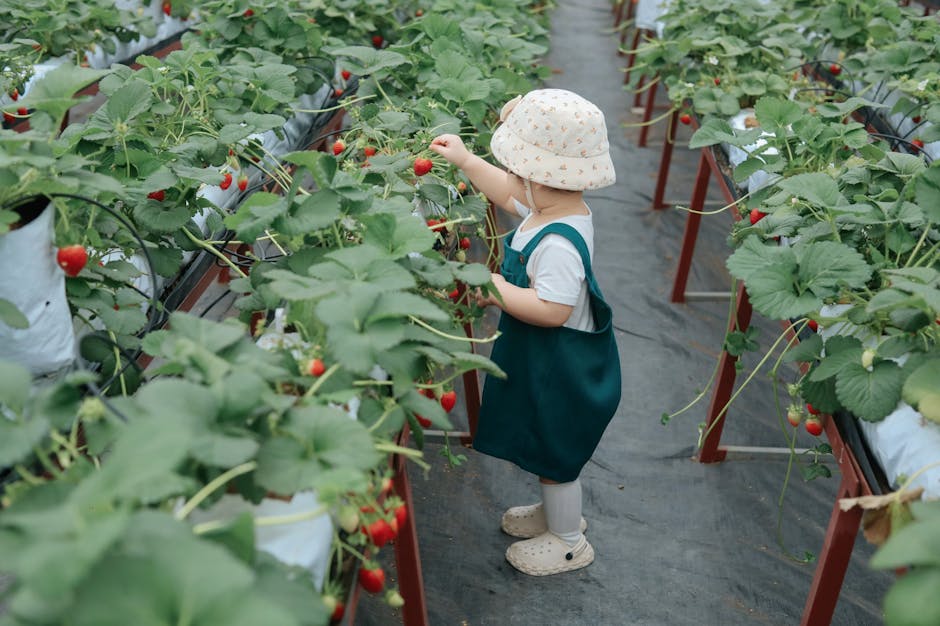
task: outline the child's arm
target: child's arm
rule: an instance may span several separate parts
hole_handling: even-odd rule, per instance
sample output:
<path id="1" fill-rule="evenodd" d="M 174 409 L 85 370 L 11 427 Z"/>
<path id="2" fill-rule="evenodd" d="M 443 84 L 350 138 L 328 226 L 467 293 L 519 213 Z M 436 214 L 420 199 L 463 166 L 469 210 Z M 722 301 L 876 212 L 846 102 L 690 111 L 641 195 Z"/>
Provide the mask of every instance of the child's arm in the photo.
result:
<path id="1" fill-rule="evenodd" d="M 492 274 L 491 278 L 502 299 L 502 304 L 492 295 L 485 298 L 478 298 L 477 302 L 481 307 L 492 304 L 499 306 L 505 311 L 520 321 L 536 326 L 549 327 L 558 327 L 563 325 L 569 318 L 574 308 L 573 306 L 543 300 L 539 298 L 534 288 L 522 288 L 509 283 L 500 274 Z"/>
<path id="2" fill-rule="evenodd" d="M 437 137 L 430 143 L 430 149 L 440 155 L 463 171 L 475 187 L 497 206 L 517 216 L 512 197 L 523 198 L 525 193 L 521 179 L 489 163 L 468 151 L 462 140 L 457 135 L 445 134 Z"/>

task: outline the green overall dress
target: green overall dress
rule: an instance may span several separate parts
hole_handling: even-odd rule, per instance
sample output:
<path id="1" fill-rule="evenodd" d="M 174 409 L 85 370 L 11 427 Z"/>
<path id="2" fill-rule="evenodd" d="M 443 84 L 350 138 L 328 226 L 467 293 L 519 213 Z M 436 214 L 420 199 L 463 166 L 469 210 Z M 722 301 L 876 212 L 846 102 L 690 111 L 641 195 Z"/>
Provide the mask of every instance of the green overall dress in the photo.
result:
<path id="1" fill-rule="evenodd" d="M 593 333 L 565 327 L 546 328 L 526 324 L 503 311 L 499 324 L 500 335 L 493 347 L 491 359 L 507 373 L 506 380 L 488 376 L 485 382 L 478 426 L 473 443 L 475 450 L 513 462 L 526 471 L 557 482 L 569 482 L 576 479 L 596 448 L 619 403 L 621 395 L 621 377 L 618 351 L 613 331 L 611 309 L 604 300 L 593 274 L 587 245 L 574 227 L 563 223 L 552 223 L 545 226 L 520 252 L 510 246 L 513 233 L 505 238 L 501 273 L 507 282 L 522 288 L 530 287 L 525 265 L 541 238 L 552 233 L 564 236 L 577 248 L 583 262 L 595 324 Z"/>

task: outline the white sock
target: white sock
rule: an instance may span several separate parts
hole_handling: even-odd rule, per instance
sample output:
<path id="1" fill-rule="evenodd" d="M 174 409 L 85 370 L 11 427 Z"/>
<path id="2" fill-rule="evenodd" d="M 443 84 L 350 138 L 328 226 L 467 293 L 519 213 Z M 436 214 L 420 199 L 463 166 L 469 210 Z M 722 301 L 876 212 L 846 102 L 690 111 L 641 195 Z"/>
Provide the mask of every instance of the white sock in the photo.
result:
<path id="1" fill-rule="evenodd" d="M 556 484 L 549 484 L 541 483 L 543 506 L 549 530 L 572 547 L 581 539 L 580 524 L 582 513 L 582 489 L 578 479 L 572 482 Z"/>

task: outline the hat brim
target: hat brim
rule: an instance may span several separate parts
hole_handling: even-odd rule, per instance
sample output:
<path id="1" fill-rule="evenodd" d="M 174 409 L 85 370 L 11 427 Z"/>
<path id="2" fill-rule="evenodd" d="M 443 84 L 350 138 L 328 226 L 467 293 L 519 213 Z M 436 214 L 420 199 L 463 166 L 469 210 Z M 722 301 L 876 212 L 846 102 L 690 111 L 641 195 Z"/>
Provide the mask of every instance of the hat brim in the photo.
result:
<path id="1" fill-rule="evenodd" d="M 586 190 L 603 188 L 615 183 L 616 176 L 613 164 L 608 151 L 596 156 L 579 157 L 559 155 L 529 143 L 511 131 L 506 124 L 502 124 L 495 131 L 490 145 L 494 158 L 511 172 L 523 178 L 555 188 L 569 190 Z"/>

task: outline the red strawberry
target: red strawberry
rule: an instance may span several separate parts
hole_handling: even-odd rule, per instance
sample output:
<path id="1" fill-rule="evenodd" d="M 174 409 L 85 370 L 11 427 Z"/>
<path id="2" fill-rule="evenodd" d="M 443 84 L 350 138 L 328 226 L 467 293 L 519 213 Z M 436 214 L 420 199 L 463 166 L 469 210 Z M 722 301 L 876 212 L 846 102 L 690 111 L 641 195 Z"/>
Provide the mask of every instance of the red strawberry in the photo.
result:
<path id="1" fill-rule="evenodd" d="M 460 299 L 461 295 L 459 288 L 456 288 L 449 292 L 448 296 L 453 302 L 457 302 Z"/>
<path id="2" fill-rule="evenodd" d="M 237 186 L 240 191 L 245 191 L 247 187 L 248 183 L 248 178 L 245 174 L 238 176 L 237 182 Z"/>
<path id="3" fill-rule="evenodd" d="M 818 332 L 818 322 L 815 320 L 810 319 L 809 321 L 808 319 L 807 326 L 814 332 Z"/>
<path id="4" fill-rule="evenodd" d="M 28 115 L 28 109 L 25 107 L 19 107 L 17 110 L 17 114 L 20 116 L 24 116 Z"/>
<path id="5" fill-rule="evenodd" d="M 839 76 L 842 70 L 842 68 L 837 64 L 834 63 L 829 66 L 829 70 L 832 75 L 835 76 Z"/>
<path id="6" fill-rule="evenodd" d="M 823 426 L 822 422 L 820 418 L 814 415 L 807 418 L 804 424 L 806 431 L 810 434 L 814 436 L 820 436 L 823 431 Z"/>
<path id="7" fill-rule="evenodd" d="M 253 9 L 249 8 L 248 7 L 243 14 L 243 16 L 247 18 L 251 17 L 255 14 L 254 13 Z"/>
<path id="8" fill-rule="evenodd" d="M 808 403 L 806 404 L 807 410 L 810 414 L 815 416 L 820 415 L 820 411 L 814 408 L 811 404 Z"/>
<path id="9" fill-rule="evenodd" d="M 346 147 L 345 143 L 341 140 L 336 140 L 332 146 L 332 150 L 333 154 L 337 156 L 341 154 L 341 153 L 345 151 Z"/>
<path id="10" fill-rule="evenodd" d="M 16 120 L 15 116 L 8 112 L 4 111 L 3 113 L 3 117 L 4 121 L 8 124 L 12 124 L 16 122 Z"/>
<path id="11" fill-rule="evenodd" d="M 165 190 L 158 190 L 148 194 L 147 197 L 158 202 L 163 202 L 165 199 Z"/>
<path id="12" fill-rule="evenodd" d="M 172 6 L 170 2 L 164 2 L 162 5 L 162 9 L 163 13 L 167 16 L 170 16 L 172 11 Z"/>
<path id="13" fill-rule="evenodd" d="M 362 149 L 366 157 L 370 157 L 375 155 L 376 153 L 376 148 L 372 146 L 366 146 Z"/>
<path id="14" fill-rule="evenodd" d="M 379 518 L 367 526 L 363 526 L 362 531 L 370 540 L 376 546 L 381 548 L 394 538 L 397 533 L 383 518 Z"/>
<path id="15" fill-rule="evenodd" d="M 374 47 L 377 48 L 381 48 L 384 42 L 384 38 L 380 35 L 375 35 L 373 36 L 372 37 L 372 42 Z"/>
<path id="16" fill-rule="evenodd" d="M 395 520 L 400 531 L 403 528 L 407 519 L 408 513 L 407 508 L 405 504 L 401 504 L 395 508 L 394 512 Z"/>
<path id="17" fill-rule="evenodd" d="M 718 77 L 714 77 L 713 81 L 716 86 L 721 84 L 721 79 Z"/>
<path id="18" fill-rule="evenodd" d="M 17 101 L 20 95 L 17 88 L 14 87 L 12 91 L 10 92 L 10 96 L 13 101 Z"/>
<path id="19" fill-rule="evenodd" d="M 423 428 L 431 427 L 432 423 L 429 419 L 425 418 L 421 415 L 416 413 L 415 417 L 419 423 Z"/>
<path id="20" fill-rule="evenodd" d="M 912 122 L 916 124 L 921 122 L 921 118 L 922 119 L 920 115 L 918 115 L 911 118 Z"/>
<path id="21" fill-rule="evenodd" d="M 913 151 L 918 152 L 923 149 L 925 145 L 923 141 L 919 138 L 915 138 L 910 141 L 915 150 Z"/>
<path id="22" fill-rule="evenodd" d="M 442 407 L 446 412 L 450 412 L 456 404 L 457 399 L 457 395 L 455 391 L 452 390 L 445 392 L 441 395 L 440 402 Z"/>
<path id="23" fill-rule="evenodd" d="M 226 172 L 224 175 L 223 180 L 219 185 L 222 190 L 227 190 L 231 186 L 233 178 L 231 172 Z"/>
<path id="24" fill-rule="evenodd" d="M 433 166 L 433 162 L 429 159 L 425 158 L 415 158 L 413 169 L 416 176 L 423 176 L 430 172 Z"/>
<path id="25" fill-rule="evenodd" d="M 341 75 L 344 80 L 349 80 L 351 76 L 351 72 L 348 70 L 345 69 L 341 70 Z"/>
<path id="26" fill-rule="evenodd" d="M 384 587 L 385 581 L 385 574 L 381 567 L 375 565 L 369 566 L 363 565 L 359 571 L 358 578 L 361 585 L 365 590 L 371 593 L 378 593 Z"/>
<path id="27" fill-rule="evenodd" d="M 57 263 L 63 270 L 67 276 L 74 277 L 78 275 L 87 263 L 88 255 L 84 247 L 75 243 L 74 245 L 65 246 L 60 248 L 57 253 Z"/>
<path id="28" fill-rule="evenodd" d="M 325 364 L 322 360 L 318 358 L 314 358 L 310 363 L 308 367 L 308 371 L 311 376 L 317 377 L 321 376 L 326 370 Z"/>
<path id="29" fill-rule="evenodd" d="M 753 225 L 765 217 L 766 217 L 767 213 L 762 212 L 755 208 L 750 210 L 749 217 L 750 223 Z"/>
<path id="30" fill-rule="evenodd" d="M 471 245 L 471 241 L 470 241 L 469 237 L 464 237 L 460 239 L 458 244 L 461 249 L 466 250 L 470 249 Z"/>
<path id="31" fill-rule="evenodd" d="M 344 92 L 344 90 L 340 88 L 336 88 L 335 90 L 334 88 L 334 95 L 337 99 L 338 98 L 342 96 Z"/>
<path id="32" fill-rule="evenodd" d="M 456 186 L 458 192 L 461 194 L 465 193 L 467 190 L 467 186 L 463 181 L 459 181 Z"/>
<path id="33" fill-rule="evenodd" d="M 692 121 L 691 115 L 687 113 L 682 113 L 684 114 L 680 115 L 679 120 L 682 124 L 686 125 L 690 125 Z"/>

